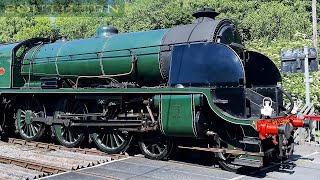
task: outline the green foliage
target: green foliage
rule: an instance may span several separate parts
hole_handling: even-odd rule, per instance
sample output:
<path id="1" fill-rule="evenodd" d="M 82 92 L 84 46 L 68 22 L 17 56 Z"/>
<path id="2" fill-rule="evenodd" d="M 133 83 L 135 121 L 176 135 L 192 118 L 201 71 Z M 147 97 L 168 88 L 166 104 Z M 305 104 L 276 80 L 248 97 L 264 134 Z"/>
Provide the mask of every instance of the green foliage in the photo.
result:
<path id="1" fill-rule="evenodd" d="M 268 3 L 263 3 L 257 10 L 247 16 L 243 21 L 243 26 L 250 30 L 250 35 L 255 38 L 268 38 L 268 40 L 279 39 L 294 39 L 294 35 L 298 32 L 302 32 L 306 33 L 310 35 L 311 33 L 311 29 L 307 27 L 310 26 L 309 15 L 307 11 L 298 10 L 294 11 L 296 9 L 292 6 L 287 6 L 282 3 L 276 2 L 272 2 Z"/>
<path id="2" fill-rule="evenodd" d="M 120 27 L 125 31 L 134 31 L 152 29 L 167 28 L 171 27 L 175 25 L 184 24 L 193 22 L 194 18 L 193 19 L 192 14 L 198 10 L 203 7 L 209 7 L 213 8 L 221 14 L 217 18 L 228 18 L 233 19 L 237 24 L 241 21 L 246 14 L 246 11 L 251 10 L 252 12 L 255 7 L 255 2 L 244 3 L 240 0 L 174 0 L 137 0 L 132 3 L 126 3 L 125 16 L 121 20 L 124 24 Z"/>
<path id="3" fill-rule="evenodd" d="M 15 35 L 23 29 L 31 26 L 34 24 L 34 18 L 30 17 L 0 17 L 0 25 L 1 23 L 0 30 L 0 41 L 1 43 L 8 42 L 13 42 L 18 40 L 15 37 Z"/>
<path id="4" fill-rule="evenodd" d="M 19 41 L 30 38 L 31 37 L 50 37 L 55 35 L 54 29 L 48 17 L 34 17 L 32 23 L 28 26 L 22 27 L 19 32 L 18 32 L 12 37 L 17 41 Z"/>
<path id="5" fill-rule="evenodd" d="M 226 18 L 232 19 L 236 23 L 243 34 L 246 40 L 258 39 L 263 38 L 269 41 L 276 39 L 293 39 L 296 32 L 305 33 L 309 36 L 311 36 L 310 7 L 310 2 L 306 0 L 293 0 L 295 1 L 284 0 L 276 2 L 275 1 L 257 0 L 248 0 L 245 2 L 242 0 L 137 0 L 132 3 L 126 3 L 125 16 L 120 20 L 123 24 L 119 24 L 120 29 L 124 31 L 137 31 L 151 29 L 168 28 L 174 25 L 183 24 L 192 22 L 194 18 L 190 15 L 202 7 L 211 7 L 220 13 L 217 19 Z"/>

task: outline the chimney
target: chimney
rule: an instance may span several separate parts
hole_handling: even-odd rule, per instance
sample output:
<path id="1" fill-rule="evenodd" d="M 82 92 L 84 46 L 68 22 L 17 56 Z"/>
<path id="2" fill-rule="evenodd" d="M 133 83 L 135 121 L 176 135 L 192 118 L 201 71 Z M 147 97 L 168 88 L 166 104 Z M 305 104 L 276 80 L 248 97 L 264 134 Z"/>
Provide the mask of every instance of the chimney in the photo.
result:
<path id="1" fill-rule="evenodd" d="M 219 15 L 219 13 L 215 12 L 214 9 L 210 8 L 203 8 L 193 14 L 192 16 L 196 18 L 195 23 L 199 23 L 209 21 L 215 20 L 215 17 Z"/>

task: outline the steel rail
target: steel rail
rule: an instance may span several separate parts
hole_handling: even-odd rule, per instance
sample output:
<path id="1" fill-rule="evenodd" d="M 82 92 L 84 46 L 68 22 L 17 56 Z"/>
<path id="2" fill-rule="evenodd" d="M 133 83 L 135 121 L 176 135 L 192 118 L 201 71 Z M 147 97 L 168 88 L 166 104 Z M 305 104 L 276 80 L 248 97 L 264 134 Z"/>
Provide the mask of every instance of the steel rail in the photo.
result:
<path id="1" fill-rule="evenodd" d="M 38 171 L 47 173 L 51 174 L 55 174 L 65 172 L 71 171 L 70 170 L 58 167 L 52 166 L 47 165 L 35 162 L 28 160 L 26 160 L 14 158 L 2 156 L 0 154 L 0 163 L 8 164 L 12 164 L 18 166 L 29 169 L 37 170 Z"/>

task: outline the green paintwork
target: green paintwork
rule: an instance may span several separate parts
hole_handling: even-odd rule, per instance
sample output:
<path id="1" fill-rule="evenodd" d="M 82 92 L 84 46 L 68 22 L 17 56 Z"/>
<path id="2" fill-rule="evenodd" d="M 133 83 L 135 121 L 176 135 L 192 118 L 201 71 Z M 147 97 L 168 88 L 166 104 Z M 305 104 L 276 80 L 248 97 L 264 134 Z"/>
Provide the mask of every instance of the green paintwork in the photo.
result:
<path id="1" fill-rule="evenodd" d="M 201 94 L 193 94 L 193 102 L 195 107 L 201 106 L 202 105 L 203 97 Z"/>
<path id="2" fill-rule="evenodd" d="M 49 44 L 45 44 L 40 47 L 37 46 L 31 49 L 26 55 L 23 62 L 22 75 L 29 75 L 30 61 L 32 59 L 31 75 L 36 76 L 54 76 L 58 75 L 63 77 L 68 76 L 96 76 L 105 74 L 106 75 L 112 75 L 130 72 L 132 59 L 134 55 L 138 57 L 137 66 L 130 78 L 137 78 L 143 81 L 161 81 L 162 79 L 159 67 L 159 56 L 161 41 L 168 29 L 151 31 L 117 34 L 102 38 L 93 38 L 85 39 L 63 42 L 61 41 Z M 131 52 L 127 50 L 131 48 Z M 101 62 L 103 67 L 101 69 Z"/>
<path id="3" fill-rule="evenodd" d="M 0 68 L 3 68 L 5 72 L 3 73 L 5 74 L 0 75 L 0 88 L 10 88 L 11 86 L 11 67 L 12 53 L 12 49 L 18 44 L 16 43 L 12 43 L 14 44 L 1 45 L 0 48 Z"/>
<path id="4" fill-rule="evenodd" d="M 13 73 L 12 74 L 11 81 L 12 79 L 12 87 L 14 88 L 18 88 L 22 87 L 25 83 L 25 82 L 22 76 L 21 75 L 21 70 L 20 66 L 13 66 L 12 69 Z"/>
<path id="5" fill-rule="evenodd" d="M 169 136 L 195 137 L 194 131 L 193 124 L 195 114 L 194 113 L 193 96 L 191 95 L 163 95 L 158 97 L 160 97 L 160 128 L 163 132 L 163 133 Z"/>
<path id="6" fill-rule="evenodd" d="M 203 96 L 200 94 L 191 94 L 193 95 L 193 99 L 194 103 L 193 101 L 195 107 L 200 106 L 202 101 Z M 159 108 L 160 103 L 161 99 L 161 96 L 160 95 L 156 95 L 155 97 L 154 95 L 153 101 L 153 105 L 155 108 Z"/>
<path id="7" fill-rule="evenodd" d="M 20 60 L 17 58 L 12 58 L 13 60 L 12 67 L 11 82 L 12 88 L 18 88 L 22 87 L 25 83 L 25 79 L 21 75 L 21 60 Z M 12 53 L 17 53 L 18 49 L 17 51 L 16 49 L 17 46 L 16 46 Z M 30 77 L 31 81 L 33 78 L 34 77 Z"/>

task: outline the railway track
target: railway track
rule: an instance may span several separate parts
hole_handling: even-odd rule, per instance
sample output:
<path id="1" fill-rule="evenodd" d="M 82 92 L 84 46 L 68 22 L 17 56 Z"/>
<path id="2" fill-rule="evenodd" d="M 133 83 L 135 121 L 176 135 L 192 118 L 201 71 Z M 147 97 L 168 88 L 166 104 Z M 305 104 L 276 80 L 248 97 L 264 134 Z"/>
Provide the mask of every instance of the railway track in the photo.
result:
<path id="1" fill-rule="evenodd" d="M 66 172 L 76 172 L 80 169 L 97 165 L 103 163 L 127 157 L 126 155 L 118 154 L 109 154 L 93 149 L 67 148 L 63 146 L 40 142 L 30 142 L 20 139 L 10 138 L 5 141 L 0 141 L 0 179 L 33 179 L 55 174 Z"/>
<path id="2" fill-rule="evenodd" d="M 39 142 L 31 141 L 27 141 L 22 139 L 12 138 L 8 138 L 7 143 L 19 145 L 24 145 L 26 146 L 40 148 L 50 150 L 60 150 L 78 153 L 92 155 L 102 156 L 106 156 L 111 157 L 112 160 L 116 160 L 127 157 L 127 155 L 119 154 L 108 154 L 98 150 L 83 148 L 68 148 L 61 145 L 52 144 L 48 143 Z"/>
<path id="3" fill-rule="evenodd" d="M 52 161 L 52 163 L 42 163 L 37 161 L 33 161 L 29 159 L 24 159 L 20 157 L 14 157 L 0 156 L 0 163 L 10 165 L 16 166 L 30 170 L 34 170 L 42 173 L 31 178 L 37 178 L 46 176 L 66 172 L 81 173 L 77 170 L 81 170 L 82 168 L 91 167 L 105 162 L 107 161 L 97 161 L 80 165 L 65 168 L 60 166 L 54 165 Z M 68 152 L 78 154 L 85 156 L 94 156 L 105 157 L 110 158 L 110 161 L 116 160 L 128 157 L 128 155 L 118 154 L 109 154 L 102 152 L 98 150 L 85 148 L 67 148 L 61 145 L 52 144 L 50 143 L 27 141 L 20 139 L 12 138 L 8 138 L 5 142 L 5 144 L 26 148 L 25 151 L 30 150 L 39 149 L 48 152 L 59 152 L 61 155 L 61 152 Z M 207 158 L 209 153 L 212 155 L 212 153 L 210 152 L 203 151 L 203 148 L 193 148 L 179 147 L 180 150 L 179 157 L 174 157 L 168 161 L 183 165 L 189 165 L 198 167 L 202 167 L 212 169 L 220 169 L 217 164 L 207 164 L 204 162 L 203 155 L 200 155 L 202 151 Z M 143 158 L 142 154 L 135 157 Z M 189 155 L 193 156 L 195 155 L 198 157 L 190 157 Z M 216 161 L 213 158 L 211 161 L 212 162 Z M 0 144 L 0 148 L 4 145 Z M 0 168 L 0 175 L 1 173 L 1 166 Z M 193 151 L 193 153 L 190 152 Z M 92 176 L 92 174 L 89 175 Z"/>
<path id="4" fill-rule="evenodd" d="M 62 173 L 61 175 L 52 177 L 54 179 L 56 177 L 69 177 L 73 176 L 78 177 L 89 177 L 101 179 L 118 179 L 123 176 L 118 176 L 115 174 L 104 172 L 107 171 L 112 171 L 114 166 L 119 167 L 119 163 L 116 162 L 109 165 L 110 168 L 108 170 L 108 164 L 102 166 L 107 169 L 91 171 L 87 168 L 73 169 L 59 167 L 52 164 L 45 164 L 19 158 L 11 158 L 0 156 L 0 164 L 3 164 L 10 166 L 11 171 L 17 167 L 26 168 L 33 171 L 42 172 L 42 175 L 36 174 L 27 178 L 14 178 L 2 175 L 1 166 L 3 165 L 0 165 L 0 179 L 30 179 L 42 177 L 53 174 Z M 195 160 L 201 160 L 202 163 L 206 159 L 210 161 L 211 157 L 207 156 L 212 153 L 204 151 L 205 155 L 198 154 L 202 149 L 197 149 L 200 151 L 195 151 L 194 152 L 195 148 L 181 148 L 179 153 L 181 157 L 178 158 L 174 157 L 171 160 L 167 161 L 173 167 L 172 171 L 175 171 L 175 168 L 183 170 L 183 172 L 191 172 L 193 173 L 198 171 L 201 172 L 206 172 L 209 174 L 223 174 L 227 176 L 223 179 L 234 179 L 232 178 L 227 178 L 233 175 L 225 171 L 221 171 L 216 165 L 212 165 L 199 163 L 199 164 L 189 160 L 193 157 Z M 65 149 L 69 150 L 64 152 L 76 153 L 84 155 L 95 154 L 100 156 L 104 156 L 108 157 L 113 156 L 96 150 L 88 149 L 71 148 L 67 148 L 57 145 L 39 142 L 27 142 L 20 139 L 9 139 L 7 144 L 17 146 L 23 148 L 22 150 L 26 150 L 41 149 L 45 151 L 61 151 Z M 244 178 L 248 177 L 246 175 L 255 177 L 257 175 L 272 171 L 280 168 L 281 170 L 281 165 L 277 164 L 270 164 L 270 165 L 261 169 L 254 169 L 250 172 L 248 172 L 243 175 L 234 177 L 237 179 Z M 147 166 L 150 160 L 144 160 L 139 154 L 138 159 L 142 159 L 140 162 L 136 162 L 137 166 L 132 168 L 134 169 L 140 167 L 146 162 Z M 122 155 L 116 155 L 111 159 L 123 158 L 128 156 Z M 133 161 L 124 160 L 125 164 L 131 162 L 131 166 L 134 165 Z M 164 162 L 160 162 L 159 167 L 162 167 Z M 0 150 L 4 145 L 0 143 Z M 62 176 L 65 174 L 72 174 L 69 176 Z M 152 164 L 155 166 L 158 166 L 152 162 Z M 64 172 L 72 172 L 70 173 L 63 173 Z M 152 176 L 152 173 L 147 174 Z M 200 168 L 207 168 L 205 169 L 198 169 Z M 16 166 L 13 169 L 12 166 Z M 308 156 L 315 154 L 313 153 Z M 165 166 L 166 168 L 170 166 Z M 169 169 L 164 169 L 167 171 Z M 124 174 L 126 171 L 123 171 Z M 150 168 L 149 166 L 146 167 Z"/>
<path id="5" fill-rule="evenodd" d="M 13 158 L 2 156 L 0 156 L 0 163 L 9 164 L 16 165 L 14 166 L 19 166 L 24 168 L 31 169 L 46 173 L 51 174 L 55 174 L 69 171 L 70 170 L 58 167 L 48 165 L 35 162 L 24 160 L 19 159 L 17 158 Z"/>
<path id="6" fill-rule="evenodd" d="M 67 148 L 61 145 L 54 144 L 41 142 L 27 141 L 21 139 L 13 138 L 9 138 L 4 141 L 8 144 L 21 147 L 41 149 L 47 151 L 61 151 L 68 152 L 77 153 L 85 155 L 91 155 L 111 158 L 111 161 L 120 159 L 128 157 L 128 155 L 118 154 L 108 154 L 98 150 L 85 148 Z M 13 165 L 18 166 L 29 169 L 38 171 L 43 173 L 42 177 L 48 175 L 56 174 L 64 172 L 75 172 L 81 168 L 93 166 L 104 162 L 94 163 L 89 165 L 70 168 L 64 168 L 55 166 L 51 164 L 45 164 L 19 158 L 5 157 L 0 156 L 0 163 L 10 164 Z M 221 169 L 216 166 L 205 165 L 200 163 L 200 164 L 196 162 L 189 157 L 187 161 L 188 162 L 184 162 L 185 157 L 182 154 L 181 157 L 177 159 L 175 158 L 171 159 L 170 161 L 178 164 L 189 165 L 204 167 L 212 169 Z M 138 155 L 139 158 L 145 158 L 141 155 Z M 203 149 L 196 149 L 200 151 Z M 181 148 L 184 150 L 185 152 L 185 148 Z M 194 150 L 197 148 L 193 148 L 192 150 Z M 192 149 L 187 149 L 189 151 Z M 1 149 L 1 143 L 0 146 Z"/>

